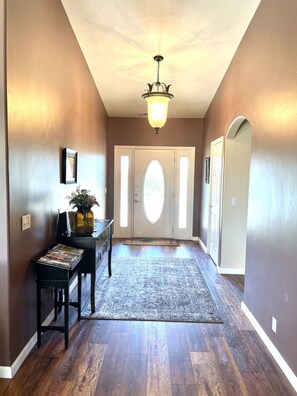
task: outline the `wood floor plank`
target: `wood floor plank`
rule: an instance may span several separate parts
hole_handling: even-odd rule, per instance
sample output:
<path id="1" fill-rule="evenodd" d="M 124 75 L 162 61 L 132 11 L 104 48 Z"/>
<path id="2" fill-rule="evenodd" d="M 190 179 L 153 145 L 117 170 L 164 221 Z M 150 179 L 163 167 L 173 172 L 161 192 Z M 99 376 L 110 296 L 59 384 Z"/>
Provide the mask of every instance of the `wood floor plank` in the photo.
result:
<path id="1" fill-rule="evenodd" d="M 69 346 L 67 351 L 63 349 L 64 352 L 60 355 L 60 363 L 52 377 L 59 382 L 66 381 L 73 381 L 76 379 L 77 371 L 77 366 L 80 362 L 82 356 L 85 356 L 89 346 L 89 339 L 91 332 L 85 330 L 87 323 L 83 322 L 79 323 L 72 327 L 71 331 L 75 333 L 76 336 L 71 338 L 73 341 L 75 338 L 75 342 L 71 342 Z"/>
<path id="2" fill-rule="evenodd" d="M 88 344 L 88 347 L 86 351 L 85 355 L 81 356 L 80 361 L 75 365 L 76 371 L 76 377 L 73 386 L 71 390 L 72 394 L 79 395 L 91 395 L 96 387 L 100 374 L 107 347 L 107 345 L 97 344 Z"/>
<path id="3" fill-rule="evenodd" d="M 181 384 L 185 385 L 190 384 L 195 384 L 195 378 L 191 361 L 190 352 L 188 348 L 188 343 L 186 333 L 184 329 L 188 326 L 183 323 L 167 323 L 167 332 L 169 361 L 170 365 L 171 381 L 172 384 Z"/>
<path id="4" fill-rule="evenodd" d="M 196 384 L 188 385 L 190 384 L 184 385 L 180 385 L 182 384 L 176 385 L 178 384 L 173 384 L 172 387 L 172 396 L 201 396 L 198 393 L 197 389 Z"/>
<path id="5" fill-rule="evenodd" d="M 51 380 L 46 383 L 44 387 L 40 390 L 36 391 L 33 392 L 32 396 L 66 396 L 72 394 L 71 392 L 72 386 L 73 386 L 72 381 L 62 381 L 58 382 L 54 381 Z M 31 395 L 28 392 L 27 396 Z M 25 392 L 24 395 L 26 395 Z"/>
<path id="6" fill-rule="evenodd" d="M 200 352 L 207 351 L 207 344 L 206 344 L 202 326 L 200 323 L 190 323 L 185 326 L 184 325 L 188 346 L 189 350 L 193 352 Z"/>
<path id="7" fill-rule="evenodd" d="M 123 383 L 125 363 L 128 341 L 129 334 L 120 332 L 112 332 L 105 354 L 105 357 L 102 365 L 98 383 L 96 389 L 96 394 L 101 395 L 121 394 L 121 390 L 124 384 Z"/>
<path id="8" fill-rule="evenodd" d="M 230 349 L 233 357 L 241 373 L 250 372 L 257 372 L 261 371 L 261 367 L 258 362 L 256 356 L 256 351 L 251 350 L 245 338 L 245 333 L 238 331 L 236 327 L 227 325 L 224 325 L 223 333 Z"/>
<path id="9" fill-rule="evenodd" d="M 253 326 L 247 318 L 242 310 L 240 305 L 241 303 L 236 296 L 229 287 L 227 283 L 223 282 L 221 284 L 215 285 L 221 300 L 225 306 L 228 306 L 228 310 L 225 310 L 225 314 L 227 315 L 228 322 L 232 322 L 234 326 L 236 326 L 238 330 L 253 330 Z"/>
<path id="10" fill-rule="evenodd" d="M 267 380 L 267 373 L 263 372 L 252 372 L 248 373 L 244 373 L 243 376 L 244 381 L 248 390 L 248 395 L 258 395 L 281 396 L 290 396 L 297 393 L 291 390 L 285 389 L 281 392 L 276 392 L 272 389 L 271 382 Z"/>
<path id="11" fill-rule="evenodd" d="M 112 321 L 109 321 L 93 320 L 89 322 L 93 322 L 93 326 L 91 330 L 90 340 L 89 341 L 92 345 L 93 343 L 97 344 L 99 343 L 102 344 L 108 344 L 110 340 L 111 331 L 112 327 Z"/>
<path id="12" fill-rule="evenodd" d="M 137 396 L 146 396 L 147 392 L 147 386 L 146 388 L 147 380 L 147 354 L 127 354 L 125 364 L 123 383 L 122 391 L 122 395 Z"/>
<path id="13" fill-rule="evenodd" d="M 211 358 L 211 352 L 191 352 L 191 358 L 194 372 L 196 381 L 196 386 L 198 391 L 198 395 L 224 395 L 218 385 L 217 373 L 215 368 L 214 363 Z"/>
<path id="14" fill-rule="evenodd" d="M 286 383 L 285 375 L 281 372 L 277 364 L 274 360 L 272 356 L 255 331 L 244 331 L 245 338 L 252 349 L 255 353 L 257 361 L 260 366 L 260 372 L 265 374 L 270 380 L 267 387 L 272 395 L 286 395 L 290 393 L 282 383 Z"/>
<path id="15" fill-rule="evenodd" d="M 228 346 L 224 338 L 222 337 L 217 338 L 215 337 L 210 337 L 206 339 L 208 345 L 211 356 L 212 361 L 215 362 L 220 378 L 223 382 L 226 389 L 226 394 L 236 396 L 238 395 L 247 396 L 248 394 L 245 384 L 242 378 L 236 363 Z"/>
<path id="16" fill-rule="evenodd" d="M 150 341 L 148 349 L 148 361 L 147 384 L 147 396 L 159 396 L 161 395 L 168 396 L 172 394 L 171 385 L 169 361 L 167 341 L 166 323 L 154 322 L 150 322 L 149 327 L 149 337 Z"/>
<path id="17" fill-rule="evenodd" d="M 148 322 L 142 321 L 136 322 L 138 321 L 133 321 L 135 322 L 131 322 L 130 326 L 129 337 L 128 348 L 127 353 L 130 354 L 147 354 L 148 352 Z"/>

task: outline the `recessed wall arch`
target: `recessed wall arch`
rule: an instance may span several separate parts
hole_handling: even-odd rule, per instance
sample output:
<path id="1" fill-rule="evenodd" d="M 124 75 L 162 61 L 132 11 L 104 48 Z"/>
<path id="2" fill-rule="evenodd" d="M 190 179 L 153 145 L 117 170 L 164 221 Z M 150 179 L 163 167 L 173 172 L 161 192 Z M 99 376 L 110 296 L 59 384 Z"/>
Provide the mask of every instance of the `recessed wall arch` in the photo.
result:
<path id="1" fill-rule="evenodd" d="M 242 116 L 239 116 L 235 118 L 230 125 L 226 134 L 226 139 L 231 139 L 235 138 L 236 135 L 239 130 L 241 125 L 246 121 L 249 122 L 246 117 Z"/>
<path id="2" fill-rule="evenodd" d="M 249 181 L 251 155 L 252 135 L 252 126 L 245 116 L 238 116 L 233 120 L 228 129 L 225 141 L 224 170 L 224 177 L 222 203 L 222 227 L 221 250 L 221 258 L 219 272 L 224 273 L 245 274 L 246 249 L 247 227 L 248 201 Z"/>

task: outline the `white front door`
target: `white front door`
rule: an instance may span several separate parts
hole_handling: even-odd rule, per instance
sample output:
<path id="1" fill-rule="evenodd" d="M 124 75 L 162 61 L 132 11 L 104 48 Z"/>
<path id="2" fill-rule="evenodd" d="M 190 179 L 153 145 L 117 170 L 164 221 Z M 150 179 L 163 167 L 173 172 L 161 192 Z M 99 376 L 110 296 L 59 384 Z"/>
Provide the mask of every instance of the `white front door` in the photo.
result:
<path id="1" fill-rule="evenodd" d="M 191 147 L 121 146 L 115 146 L 114 179 L 114 237 L 119 238 L 144 237 L 159 238 L 192 239 L 194 186 L 195 148 Z"/>
<path id="2" fill-rule="evenodd" d="M 220 232 L 221 210 L 221 196 L 223 169 L 223 164 L 224 142 L 223 138 L 219 138 L 212 142 L 211 141 L 210 164 L 210 198 L 209 209 L 210 207 L 209 216 L 208 239 L 208 252 L 216 265 L 219 265 L 220 255 Z"/>
<path id="3" fill-rule="evenodd" d="M 153 237 L 172 238 L 172 233 L 174 178 L 174 150 L 166 149 L 135 149 L 134 164 L 134 189 L 133 193 L 134 223 L 134 237 Z"/>

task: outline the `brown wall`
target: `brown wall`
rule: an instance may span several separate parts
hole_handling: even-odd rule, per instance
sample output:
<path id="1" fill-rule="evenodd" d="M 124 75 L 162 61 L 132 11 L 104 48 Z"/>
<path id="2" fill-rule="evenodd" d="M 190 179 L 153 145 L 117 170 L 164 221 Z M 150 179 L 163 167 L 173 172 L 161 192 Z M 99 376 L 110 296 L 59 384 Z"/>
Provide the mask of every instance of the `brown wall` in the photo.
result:
<path id="1" fill-rule="evenodd" d="M 9 336 L 9 302 L 8 298 L 9 292 L 9 273 L 7 264 L 8 260 L 8 199 L 7 192 L 8 188 L 7 155 L 7 146 L 6 103 L 6 77 L 5 73 L 6 69 L 5 42 L 5 4 L 4 0 L 0 0 L 0 187 L 0 244 L 0 327 L 0 356 L 9 356 L 9 344 L 8 340 Z M 7 342 L 1 342 L 1 340 L 6 341 Z"/>
<path id="2" fill-rule="evenodd" d="M 210 142 L 220 136 L 225 135 L 231 122 L 239 115 L 245 116 L 252 125 L 252 152 L 248 215 L 247 253 L 244 302 L 297 376 L 297 345 L 296 341 L 297 327 L 297 290 L 296 283 L 297 275 L 296 252 L 297 208 L 297 186 L 296 182 L 297 166 L 296 150 L 297 146 L 297 81 L 296 76 L 297 54 L 296 48 L 297 26 L 297 0 L 262 0 L 254 18 L 204 119 L 204 156 L 209 152 Z M 206 243 L 207 210 L 208 189 L 202 190 L 201 237 Z M 271 329 L 272 315 L 277 319 L 277 334 L 273 333 Z"/>
<path id="3" fill-rule="evenodd" d="M 182 146 L 195 147 L 195 177 L 194 200 L 193 236 L 198 236 L 200 217 L 201 170 L 202 157 L 203 119 L 168 119 L 165 125 L 160 131 L 159 135 L 156 135 L 153 129 L 149 124 L 147 119 L 143 118 L 108 118 L 108 149 L 107 153 L 108 169 L 108 205 L 107 203 L 108 216 L 113 216 L 114 164 L 114 145 L 149 146 Z"/>
<path id="4" fill-rule="evenodd" d="M 7 264 L 9 273 L 9 313 L 10 333 L 0 339 L 0 351 L 5 350 L 3 345 L 9 345 L 10 353 L 1 354 L 0 365 L 11 365 L 26 344 L 36 331 L 36 297 L 35 272 L 30 260 L 55 241 L 55 230 L 58 209 L 62 209 L 67 201 L 65 198 L 76 186 L 61 184 L 61 151 L 65 146 L 79 151 L 78 168 L 78 183 L 90 189 L 96 194 L 101 205 L 101 214 L 105 215 L 105 202 L 104 189 L 106 185 L 106 142 L 107 116 L 99 95 L 60 1 L 56 0 L 8 0 L 7 5 L 7 63 L 8 109 L 9 179 L 10 215 L 10 259 Z M 28 213 L 32 215 L 32 229 L 21 232 L 21 216 Z M 1 298 L 0 304 L 5 304 Z"/>

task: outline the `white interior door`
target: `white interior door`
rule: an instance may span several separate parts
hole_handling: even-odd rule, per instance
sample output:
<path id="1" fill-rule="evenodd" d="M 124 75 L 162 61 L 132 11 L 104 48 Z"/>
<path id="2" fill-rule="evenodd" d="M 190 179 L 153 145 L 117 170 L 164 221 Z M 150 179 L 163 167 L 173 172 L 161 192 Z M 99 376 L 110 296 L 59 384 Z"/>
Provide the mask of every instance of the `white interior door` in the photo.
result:
<path id="1" fill-rule="evenodd" d="M 135 149 L 134 164 L 134 190 L 133 194 L 134 222 L 134 237 L 149 237 L 172 238 L 173 234 L 172 226 L 174 177 L 174 150 L 168 149 Z"/>
<path id="2" fill-rule="evenodd" d="M 208 239 L 208 251 L 215 264 L 219 266 L 220 252 L 220 232 L 221 210 L 221 200 L 222 196 L 221 192 L 222 188 L 223 164 L 224 142 L 223 137 L 216 140 L 211 143 L 211 150 L 210 154 L 211 158 L 210 163 L 210 198 L 209 209 L 210 207 L 209 216 Z"/>

